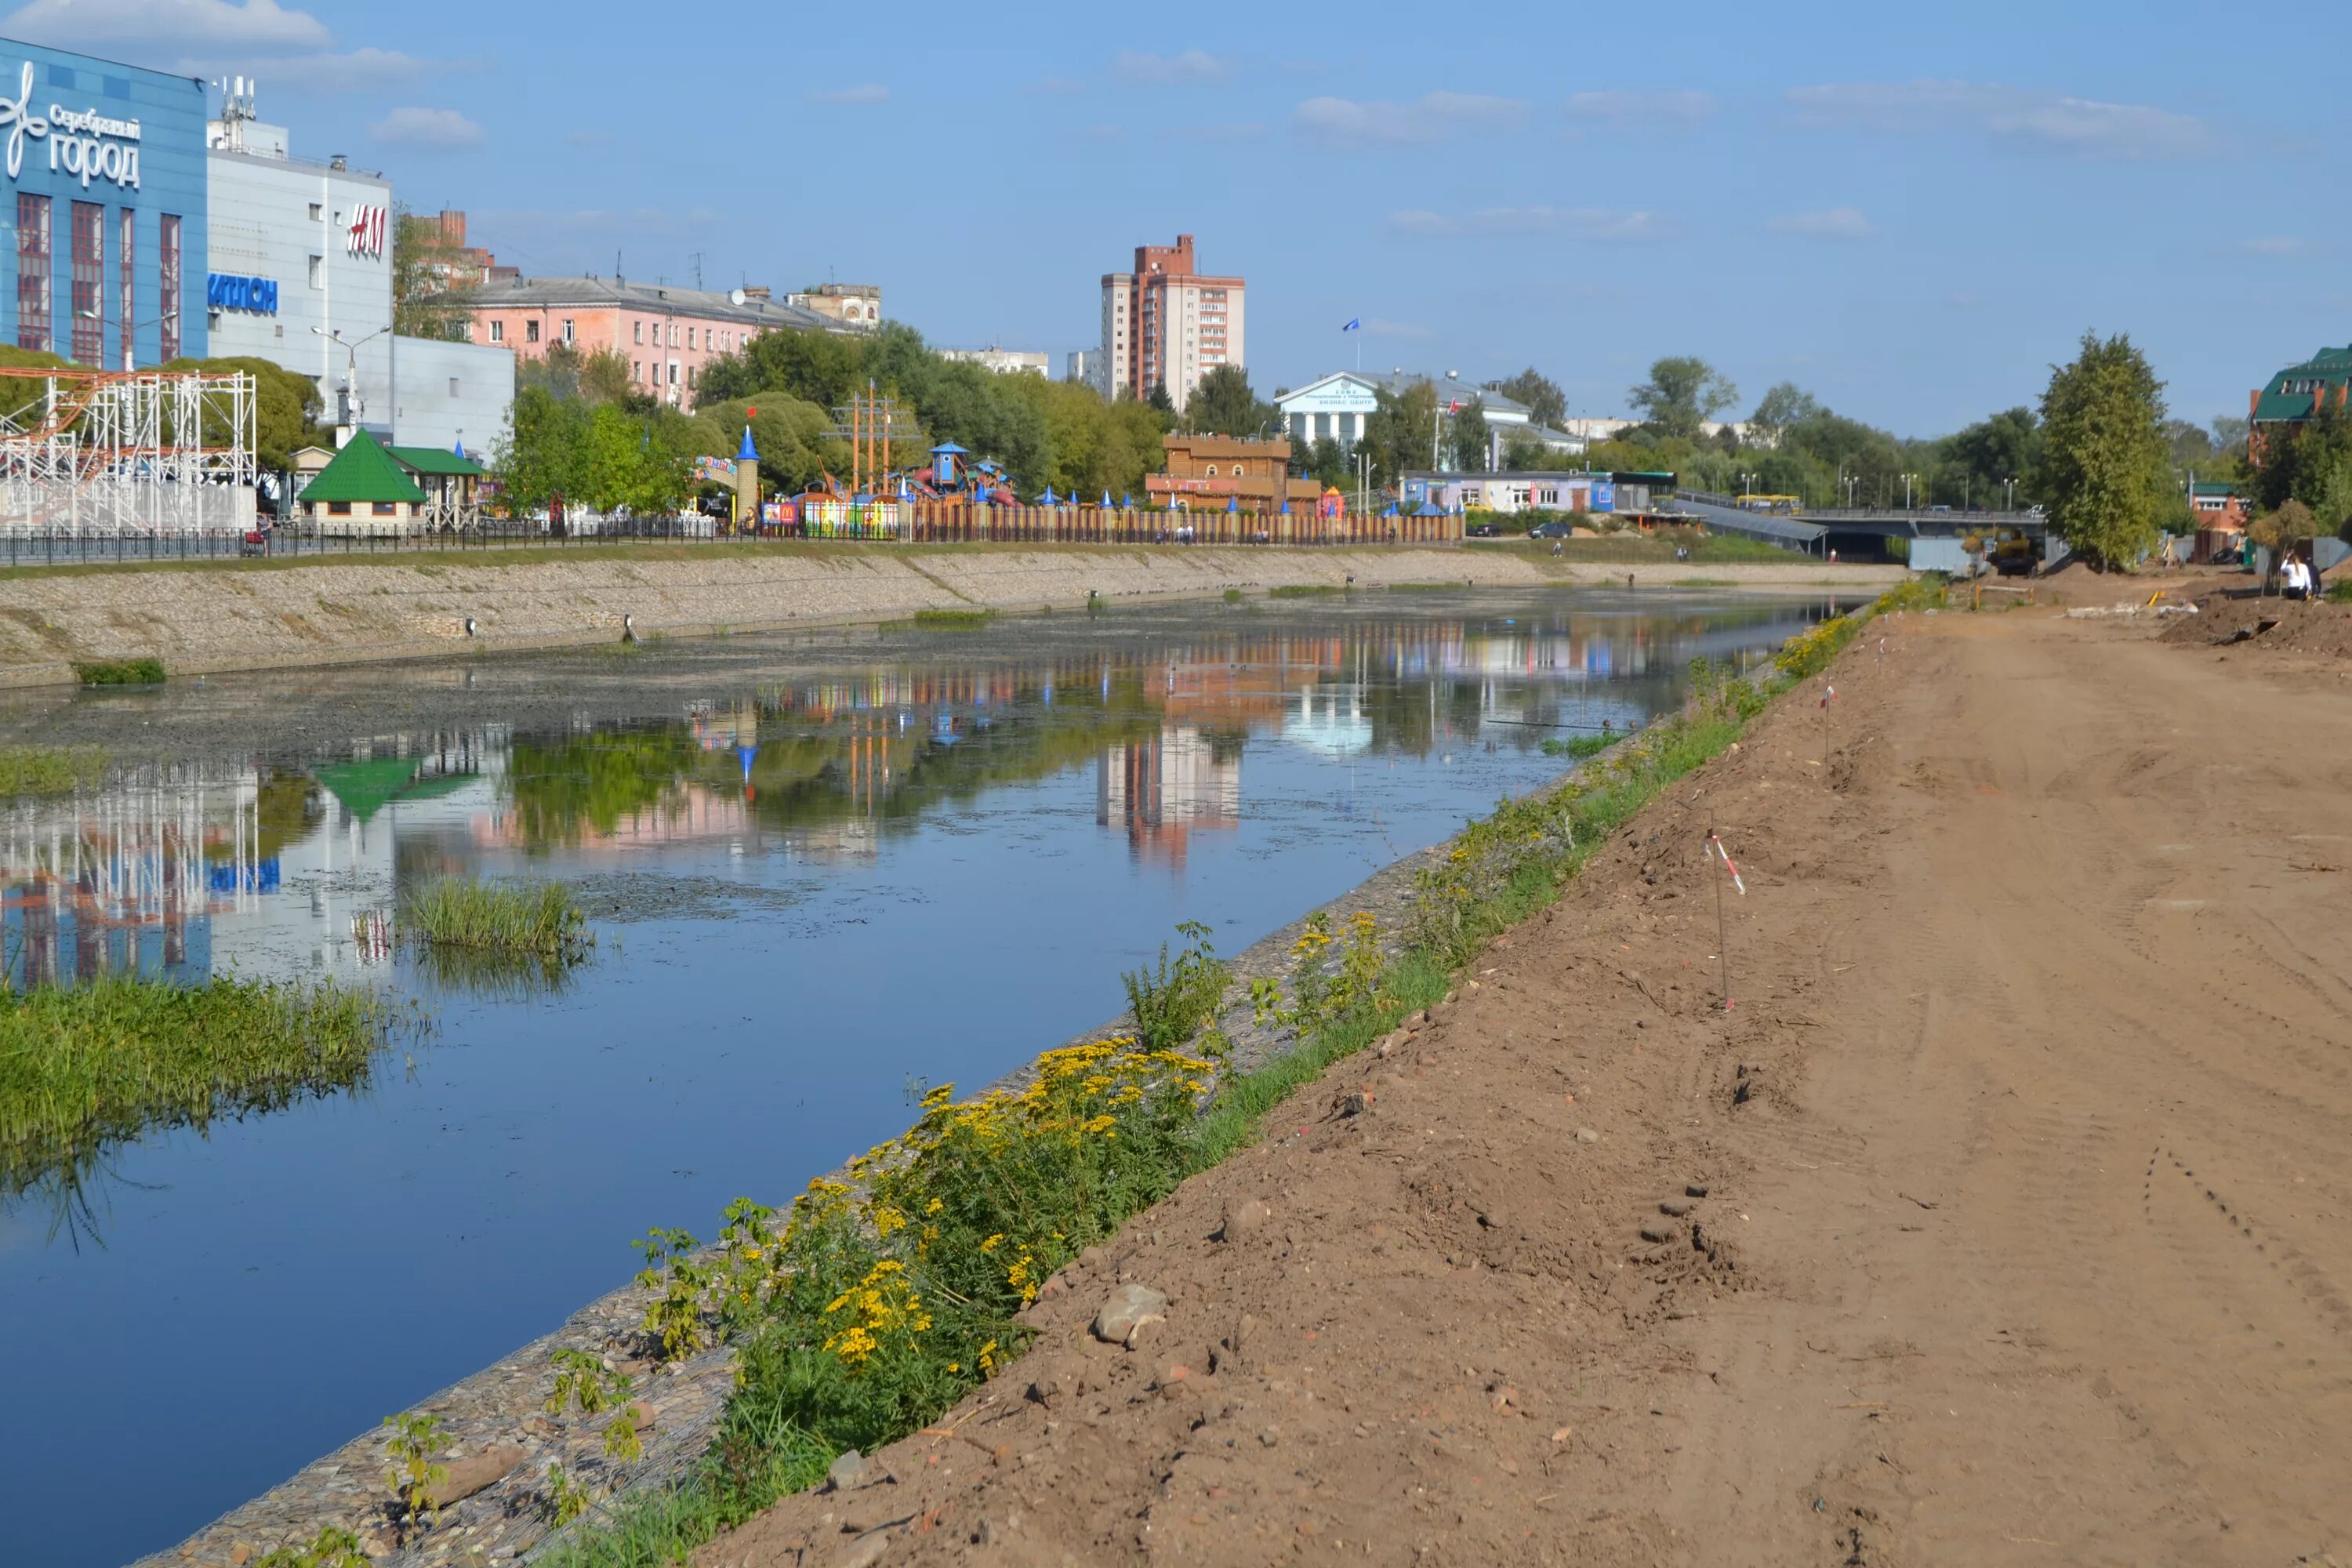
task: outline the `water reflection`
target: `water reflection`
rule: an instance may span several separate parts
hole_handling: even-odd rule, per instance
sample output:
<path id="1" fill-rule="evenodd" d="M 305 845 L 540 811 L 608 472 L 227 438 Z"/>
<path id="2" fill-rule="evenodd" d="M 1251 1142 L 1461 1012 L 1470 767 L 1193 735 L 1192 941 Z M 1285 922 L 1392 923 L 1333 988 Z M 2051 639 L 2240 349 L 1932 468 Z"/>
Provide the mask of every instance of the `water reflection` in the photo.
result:
<path id="1" fill-rule="evenodd" d="M 20 1340 L 68 1352 L 28 1359 L 16 1394 L 44 1420 L 0 1441 L 0 1468 L 53 1505 L 11 1521 L 19 1557 L 63 1567 L 117 1563 L 168 1544 L 393 1410 L 508 1353 L 628 1274 L 627 1237 L 709 1216 L 744 1193 L 771 1201 L 905 1125 L 909 1085 L 981 1084 L 1118 1007 L 1118 972 L 1148 959 L 1179 920 L 1208 921 L 1229 952 L 1557 770 L 1540 742 L 1639 721 L 1676 702 L 1690 658 L 1754 658 L 1815 616 L 1818 605 L 1574 608 L 1558 596 L 1514 610 L 1441 605 L 1163 610 L 850 647 L 747 637 L 612 660 L 487 665 L 479 690 L 453 669 L 388 670 L 417 721 L 337 730 L 356 685 L 250 677 L 195 731 L 205 743 L 115 772 L 81 798 L 0 807 L 0 883 L 11 981 L 79 980 L 112 969 L 344 979 L 428 999 L 440 1023 L 432 1049 L 379 1060 L 370 1080 L 205 1128 L 152 1129 L 77 1173 L 74 1191 L 0 1198 L 0 1299 Z M 389 915 L 428 879 L 465 874 L 570 880 L 599 929 L 598 960 L 551 992 L 543 973 L 454 970 L 394 942 Z M 105 1219 L 103 1253 L 44 1238 L 62 1200 L 73 1224 Z M 210 1411 L 202 1465 L 158 1407 Z M 163 692 L 141 710 L 158 735 L 195 693 Z M 318 1280 L 364 1280 L 319 1310 Z M 146 1478 L 128 1500 L 109 1476 Z"/>

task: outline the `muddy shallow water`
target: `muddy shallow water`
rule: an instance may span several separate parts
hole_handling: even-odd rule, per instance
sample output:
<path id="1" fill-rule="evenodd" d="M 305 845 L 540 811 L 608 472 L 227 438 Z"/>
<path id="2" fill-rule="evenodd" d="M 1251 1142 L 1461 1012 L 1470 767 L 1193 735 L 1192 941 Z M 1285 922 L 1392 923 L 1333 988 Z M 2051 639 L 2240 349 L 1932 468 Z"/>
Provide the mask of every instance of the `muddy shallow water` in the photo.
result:
<path id="1" fill-rule="evenodd" d="M 388 1052 L 369 1085 L 245 1121 L 150 1133 L 72 1173 L 40 1173 L 0 1214 L 0 1308 L 19 1348 L 18 1420 L 0 1438 L 8 1561 L 106 1565 L 164 1546 L 377 1420 L 515 1348 L 631 1271 L 630 1239 L 658 1224 L 704 1227 L 738 1194 L 773 1201 L 903 1125 L 925 1087 L 980 1083 L 1118 1009 L 1118 971 L 1148 959 L 1181 920 L 1207 921 L 1229 952 L 1562 768 L 1540 742 L 1627 724 L 1675 703 L 1694 656 L 1749 663 L 1830 607 L 1821 601 L 1555 594 L 1420 594 L 1035 617 L 963 633 L 833 633 L 205 681 L 151 692 L 0 699 L 0 739 L 106 746 L 116 764 L 104 786 L 72 800 L 0 806 L 5 961 L 16 984 L 129 966 L 181 976 L 331 977 L 423 999 L 437 1021 L 430 1037 Z M 566 879 L 577 887 L 600 939 L 592 961 L 563 978 L 422 970 L 384 935 L 401 891 L 446 873 Z"/>

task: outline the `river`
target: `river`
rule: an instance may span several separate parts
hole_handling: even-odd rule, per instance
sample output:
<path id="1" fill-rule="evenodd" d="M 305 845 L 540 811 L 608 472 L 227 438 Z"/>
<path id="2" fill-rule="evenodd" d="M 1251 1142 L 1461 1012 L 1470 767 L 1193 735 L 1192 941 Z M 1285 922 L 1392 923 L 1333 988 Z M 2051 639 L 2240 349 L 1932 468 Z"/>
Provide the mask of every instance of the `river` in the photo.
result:
<path id="1" fill-rule="evenodd" d="M 1748 665 L 1831 607 L 1818 601 L 1557 592 L 1391 594 L 1025 617 L 971 631 L 869 630 L 183 683 L 152 693 L 12 696 L 0 704 L 0 737 L 105 744 L 114 762 L 105 784 L 72 798 L 0 808 L 5 961 L 15 984 L 131 967 L 196 981 L 216 973 L 379 985 L 425 1005 L 433 1029 L 385 1054 L 370 1082 L 240 1121 L 147 1132 L 76 1173 L 18 1173 L 0 1217 L 0 1300 L 11 1331 L 15 1417 L 0 1426 L 0 1560 L 96 1568 L 163 1548 L 366 1427 L 541 1333 L 636 1266 L 628 1243 L 655 1225 L 707 1230 L 737 1194 L 774 1201 L 905 1125 L 925 1087 L 980 1084 L 1118 1011 L 1119 976 L 1193 919 L 1229 953 L 1563 767 L 1539 742 L 1638 721 L 1676 703 L 1695 655 Z M 442 874 L 563 879 L 578 888 L 599 936 L 594 958 L 561 984 L 435 973 L 381 939 L 400 893 Z"/>

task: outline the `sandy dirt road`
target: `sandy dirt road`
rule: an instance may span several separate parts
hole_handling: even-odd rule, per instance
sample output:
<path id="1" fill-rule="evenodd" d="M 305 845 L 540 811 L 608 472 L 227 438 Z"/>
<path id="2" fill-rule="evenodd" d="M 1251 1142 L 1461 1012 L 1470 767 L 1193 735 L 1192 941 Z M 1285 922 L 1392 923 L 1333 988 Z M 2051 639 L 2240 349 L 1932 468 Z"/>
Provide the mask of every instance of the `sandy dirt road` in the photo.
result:
<path id="1" fill-rule="evenodd" d="M 885 1481 L 789 1501 L 702 1554 L 707 1564 L 879 1563 L 2352 1563 L 2352 667 L 2158 643 L 2144 629 L 2023 613 L 1878 622 L 1835 668 L 1836 707 L 1801 691 L 1618 838 L 1556 910 L 1494 948 L 1465 991 L 1385 1058 L 1359 1057 L 1303 1094 L 1267 1142 L 1196 1182 L 1065 1273 L 1031 1352 L 936 1428 L 878 1456 Z M 1121 1279 L 1169 1294 L 1165 1328 L 1135 1351 L 1096 1344 L 1087 1320 Z M 1713 825 L 1738 854 L 1749 891 L 1730 900 L 1731 1013 L 1717 1009 L 1717 889 L 1699 847 Z"/>

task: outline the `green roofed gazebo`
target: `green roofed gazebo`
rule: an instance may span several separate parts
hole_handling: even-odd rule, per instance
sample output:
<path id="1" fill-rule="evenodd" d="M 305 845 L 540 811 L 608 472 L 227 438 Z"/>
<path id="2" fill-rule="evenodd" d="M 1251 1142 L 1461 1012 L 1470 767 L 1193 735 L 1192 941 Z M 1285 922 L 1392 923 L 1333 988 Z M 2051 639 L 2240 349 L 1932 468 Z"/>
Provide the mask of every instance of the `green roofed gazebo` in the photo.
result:
<path id="1" fill-rule="evenodd" d="M 300 493 L 299 500 L 310 522 L 321 534 L 403 534 L 424 525 L 431 500 L 397 458 L 363 429 L 357 432 Z"/>
<path id="2" fill-rule="evenodd" d="M 481 464 L 456 450 L 396 445 L 386 449 L 428 496 L 423 521 L 429 531 L 475 527 L 480 522 L 479 489 L 486 471 Z"/>

